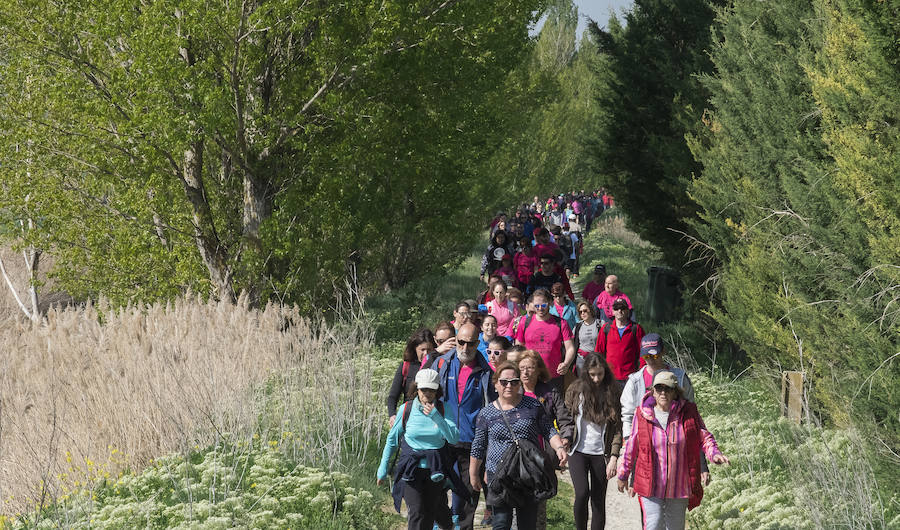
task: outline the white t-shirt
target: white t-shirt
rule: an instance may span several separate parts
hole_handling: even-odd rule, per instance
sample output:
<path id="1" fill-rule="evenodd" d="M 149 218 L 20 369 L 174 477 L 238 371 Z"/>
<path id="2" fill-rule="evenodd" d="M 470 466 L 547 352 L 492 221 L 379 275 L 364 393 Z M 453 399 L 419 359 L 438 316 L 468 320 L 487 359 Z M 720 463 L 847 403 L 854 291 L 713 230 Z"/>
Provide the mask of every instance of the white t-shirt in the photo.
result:
<path id="1" fill-rule="evenodd" d="M 577 451 L 587 455 L 604 455 L 605 444 L 606 424 L 599 425 L 586 419 L 583 413 L 583 402 L 579 406 L 578 423 L 579 434 L 575 449 Z"/>

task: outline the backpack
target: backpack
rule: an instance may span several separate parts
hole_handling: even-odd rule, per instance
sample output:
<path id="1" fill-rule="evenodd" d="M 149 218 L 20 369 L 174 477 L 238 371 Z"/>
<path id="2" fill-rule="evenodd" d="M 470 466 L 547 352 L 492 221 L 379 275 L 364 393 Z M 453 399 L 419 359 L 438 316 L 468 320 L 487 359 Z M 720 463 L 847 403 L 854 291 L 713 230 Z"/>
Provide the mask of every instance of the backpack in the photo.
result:
<path id="1" fill-rule="evenodd" d="M 501 415 L 515 441 L 503 453 L 496 471 L 488 485 L 488 489 L 493 498 L 491 504 L 503 504 L 513 507 L 523 507 L 522 503 L 546 500 L 556 495 L 558 483 L 554 465 L 550 456 L 530 440 L 519 438 L 514 432 L 504 411 L 500 409 Z"/>

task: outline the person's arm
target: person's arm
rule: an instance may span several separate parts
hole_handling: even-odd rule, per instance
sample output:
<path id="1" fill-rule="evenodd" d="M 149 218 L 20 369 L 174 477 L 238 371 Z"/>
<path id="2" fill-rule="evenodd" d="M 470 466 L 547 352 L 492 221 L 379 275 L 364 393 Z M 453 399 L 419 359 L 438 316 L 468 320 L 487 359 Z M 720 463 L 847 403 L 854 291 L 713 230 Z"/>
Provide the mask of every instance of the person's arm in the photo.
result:
<path id="1" fill-rule="evenodd" d="M 697 417 L 700 430 L 701 447 L 707 458 L 714 463 L 719 464 L 729 463 L 729 461 L 719 449 L 716 441 L 711 432 L 707 430 L 702 419 L 698 413 Z"/>
<path id="2" fill-rule="evenodd" d="M 391 457 L 399 445 L 399 438 L 402 428 L 402 421 L 396 421 L 392 426 L 388 434 L 383 451 L 381 461 L 377 473 L 376 478 L 378 485 L 386 478 L 388 471 L 388 464 Z M 405 407 L 405 402 L 400 408 Z M 398 409 L 397 413 L 403 413 Z"/>
<path id="3" fill-rule="evenodd" d="M 626 383 L 620 398 L 621 408 L 621 416 L 623 437 L 627 440 L 630 435 L 634 416 L 637 405 L 634 398 L 635 392 L 635 382 L 630 376 Z"/>
<path id="4" fill-rule="evenodd" d="M 468 479 L 471 487 L 476 492 L 482 490 L 482 478 L 481 473 L 482 465 L 486 456 L 488 439 L 488 426 L 485 417 L 485 409 L 481 410 L 476 418 L 475 431 L 470 451 L 469 475 Z M 464 480 L 468 477 L 460 477 Z M 485 404 L 486 408 L 490 404 Z"/>
<path id="5" fill-rule="evenodd" d="M 565 358 L 562 364 L 561 363 L 557 369 L 558 375 L 562 375 L 566 373 L 566 371 L 570 369 L 575 359 L 576 352 L 573 341 L 571 338 L 563 342 L 566 351 Z"/>
<path id="6" fill-rule="evenodd" d="M 451 445 L 455 444 L 459 442 L 459 429 L 453 421 L 446 418 L 434 407 L 427 416 L 435 423 L 444 439 Z"/>
<path id="7" fill-rule="evenodd" d="M 574 436 L 574 423 L 573 416 L 566 406 L 562 392 L 554 386 L 551 391 L 551 400 L 553 407 L 553 411 L 556 421 L 560 437 L 564 444 L 569 445 L 572 443 Z"/>
<path id="8" fill-rule="evenodd" d="M 616 475 L 618 458 L 619 458 L 622 448 L 623 441 L 622 428 L 623 426 L 621 418 L 617 418 L 616 422 L 609 422 L 606 427 L 614 430 L 609 451 L 609 462 L 607 463 L 606 474 L 607 480 L 611 479 Z"/>
<path id="9" fill-rule="evenodd" d="M 403 363 L 401 362 L 396 371 L 393 379 L 386 399 L 386 403 L 390 420 L 390 425 L 393 426 L 395 419 L 395 412 L 397 408 L 397 403 L 403 391 L 403 378 L 402 369 Z"/>
<path id="10" fill-rule="evenodd" d="M 638 455 L 639 447 L 635 430 L 638 424 L 634 422 L 631 434 L 625 443 L 625 446 L 618 460 L 617 481 L 617 487 L 620 492 L 624 492 L 627 486 L 627 482 L 633 470 L 634 463 Z M 633 490 L 629 487 L 629 492 L 633 497 Z"/>

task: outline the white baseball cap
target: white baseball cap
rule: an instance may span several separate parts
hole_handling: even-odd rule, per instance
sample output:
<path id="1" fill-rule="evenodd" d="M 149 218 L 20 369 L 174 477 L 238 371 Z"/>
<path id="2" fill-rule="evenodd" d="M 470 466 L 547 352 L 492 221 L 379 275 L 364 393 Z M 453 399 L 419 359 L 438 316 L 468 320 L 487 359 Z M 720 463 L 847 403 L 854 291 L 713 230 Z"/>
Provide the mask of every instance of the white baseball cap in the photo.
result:
<path id="1" fill-rule="evenodd" d="M 440 386 L 438 372 L 432 369 L 422 369 L 424 370 L 419 370 L 415 378 L 417 388 L 422 389 L 428 389 L 437 390 Z"/>

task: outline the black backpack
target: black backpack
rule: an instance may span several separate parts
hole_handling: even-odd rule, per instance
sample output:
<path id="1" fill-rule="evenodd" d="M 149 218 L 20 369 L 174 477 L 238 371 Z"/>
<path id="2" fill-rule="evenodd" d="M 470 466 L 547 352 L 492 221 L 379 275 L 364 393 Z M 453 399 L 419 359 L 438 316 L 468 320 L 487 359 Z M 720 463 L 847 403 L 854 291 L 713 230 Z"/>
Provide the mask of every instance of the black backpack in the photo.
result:
<path id="1" fill-rule="evenodd" d="M 504 452 L 488 487 L 492 497 L 501 503 L 513 507 L 521 507 L 526 503 L 545 500 L 556 495 L 558 483 L 554 464 L 550 456 L 530 440 L 518 438 L 513 431 L 504 411 L 500 409 L 502 417 L 514 439 L 513 443 Z"/>

